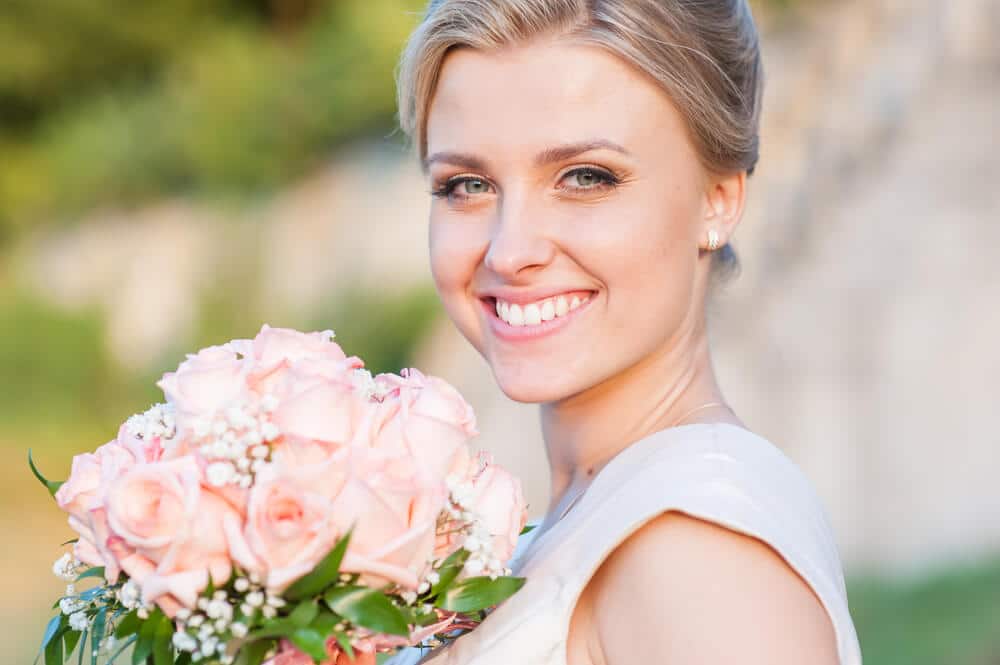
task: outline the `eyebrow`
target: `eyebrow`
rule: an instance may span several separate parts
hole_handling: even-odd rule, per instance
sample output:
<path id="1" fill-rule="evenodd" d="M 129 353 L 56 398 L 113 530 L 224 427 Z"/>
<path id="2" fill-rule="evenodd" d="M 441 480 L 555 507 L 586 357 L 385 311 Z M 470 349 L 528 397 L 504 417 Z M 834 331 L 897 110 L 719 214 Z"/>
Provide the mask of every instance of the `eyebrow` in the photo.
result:
<path id="1" fill-rule="evenodd" d="M 544 150 L 535 156 L 534 163 L 536 167 L 562 161 L 593 150 L 604 149 L 615 151 L 627 156 L 631 156 L 628 150 L 616 143 L 605 139 L 596 139 L 555 146 Z M 483 171 L 487 170 L 485 161 L 473 154 L 446 151 L 432 154 L 425 158 L 421 164 L 425 173 L 433 163 L 442 162 L 473 170 Z"/>

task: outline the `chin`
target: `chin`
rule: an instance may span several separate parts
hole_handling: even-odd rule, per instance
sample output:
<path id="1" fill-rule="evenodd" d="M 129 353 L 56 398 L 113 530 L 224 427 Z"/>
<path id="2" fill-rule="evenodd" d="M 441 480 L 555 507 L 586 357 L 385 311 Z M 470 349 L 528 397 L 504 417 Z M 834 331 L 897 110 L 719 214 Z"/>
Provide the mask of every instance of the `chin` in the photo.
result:
<path id="1" fill-rule="evenodd" d="M 571 386 L 563 385 L 563 381 L 555 381 L 539 375 L 527 376 L 522 372 L 500 369 L 493 367 L 494 378 L 503 393 L 512 400 L 521 403 L 538 404 L 556 402 L 560 401 L 576 392 Z"/>

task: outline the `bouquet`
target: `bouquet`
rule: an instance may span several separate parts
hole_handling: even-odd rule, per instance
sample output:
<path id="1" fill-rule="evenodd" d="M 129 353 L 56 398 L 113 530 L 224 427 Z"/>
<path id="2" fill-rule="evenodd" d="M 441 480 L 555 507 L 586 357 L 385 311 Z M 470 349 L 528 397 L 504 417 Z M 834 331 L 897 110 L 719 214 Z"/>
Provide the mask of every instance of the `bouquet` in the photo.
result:
<path id="1" fill-rule="evenodd" d="M 477 433 L 474 412 L 452 385 L 413 369 L 371 376 L 359 358 L 346 356 L 329 331 L 306 333 L 264 325 L 254 339 L 238 339 L 194 353 L 158 381 L 166 400 L 124 421 L 114 440 L 74 458 L 69 479 L 60 483 L 46 480 L 28 457 L 31 469 L 50 490 L 78 537 L 52 570 L 69 583 L 43 636 L 41 651 L 46 665 L 61 665 L 78 646 L 80 663 L 88 646 L 92 665 L 102 656 L 110 664 L 130 650 L 130 663 L 160 665 L 196 663 L 293 665 L 334 662 L 343 655 L 387 653 L 405 646 L 432 646 L 465 634 L 524 583 L 506 566 L 525 524 L 526 510 L 519 481 L 482 454 L 473 455 L 467 443 Z"/>

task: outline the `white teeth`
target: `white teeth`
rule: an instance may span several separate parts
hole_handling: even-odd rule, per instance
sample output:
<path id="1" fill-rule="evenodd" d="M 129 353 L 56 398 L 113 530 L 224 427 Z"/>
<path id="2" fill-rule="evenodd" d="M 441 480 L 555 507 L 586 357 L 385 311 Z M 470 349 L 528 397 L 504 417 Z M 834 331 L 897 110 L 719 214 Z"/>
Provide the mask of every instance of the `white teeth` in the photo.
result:
<path id="1" fill-rule="evenodd" d="M 510 304 L 507 322 L 513 326 L 523 326 L 525 323 L 522 308 L 517 304 Z"/>
<path id="2" fill-rule="evenodd" d="M 497 317 L 513 326 L 532 326 L 565 315 L 570 311 L 578 308 L 589 300 L 589 297 L 581 298 L 575 295 L 570 299 L 565 296 L 561 296 L 523 305 L 516 304 L 497 299 L 496 306 Z"/>
<path id="3" fill-rule="evenodd" d="M 559 296 L 556 302 L 555 310 L 557 316 L 562 316 L 566 314 L 569 310 L 567 301 L 564 296 Z"/>
<path id="4" fill-rule="evenodd" d="M 552 320 L 555 316 L 555 306 L 550 298 L 543 303 L 541 310 L 541 320 L 546 321 Z"/>

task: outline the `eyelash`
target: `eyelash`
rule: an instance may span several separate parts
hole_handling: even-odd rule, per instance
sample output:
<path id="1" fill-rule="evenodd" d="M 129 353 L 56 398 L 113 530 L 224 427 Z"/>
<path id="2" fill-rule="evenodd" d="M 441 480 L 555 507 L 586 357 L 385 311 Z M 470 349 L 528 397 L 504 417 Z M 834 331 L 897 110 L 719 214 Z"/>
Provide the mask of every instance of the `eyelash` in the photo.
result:
<path id="1" fill-rule="evenodd" d="M 579 167 L 566 172 L 560 181 L 575 174 L 590 173 L 596 176 L 599 182 L 591 187 L 570 187 L 569 189 L 579 192 L 586 192 L 599 191 L 618 186 L 623 181 L 612 173 L 604 169 L 593 167 Z M 456 187 L 467 181 L 478 181 L 489 182 L 484 178 L 469 176 L 456 176 L 447 180 L 439 187 L 430 192 L 432 196 L 440 198 L 447 198 L 452 196 Z M 464 199 L 472 195 L 457 195 Z"/>

